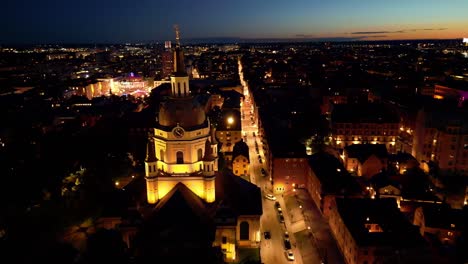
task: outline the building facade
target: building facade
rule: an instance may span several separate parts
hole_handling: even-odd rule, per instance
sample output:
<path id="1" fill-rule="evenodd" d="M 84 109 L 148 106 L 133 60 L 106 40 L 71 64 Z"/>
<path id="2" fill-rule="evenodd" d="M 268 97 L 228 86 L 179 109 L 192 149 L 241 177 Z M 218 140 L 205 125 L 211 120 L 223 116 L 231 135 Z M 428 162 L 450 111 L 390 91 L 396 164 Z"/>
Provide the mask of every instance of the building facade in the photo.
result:
<path id="1" fill-rule="evenodd" d="M 334 146 L 340 150 L 351 144 L 363 144 L 367 143 L 374 144 L 385 144 L 389 153 L 396 153 L 399 148 L 397 141 L 399 132 L 400 122 L 398 115 L 382 105 L 369 103 L 361 105 L 355 104 L 349 104 L 335 105 L 333 110 L 331 123 L 332 133 L 331 139 Z"/>

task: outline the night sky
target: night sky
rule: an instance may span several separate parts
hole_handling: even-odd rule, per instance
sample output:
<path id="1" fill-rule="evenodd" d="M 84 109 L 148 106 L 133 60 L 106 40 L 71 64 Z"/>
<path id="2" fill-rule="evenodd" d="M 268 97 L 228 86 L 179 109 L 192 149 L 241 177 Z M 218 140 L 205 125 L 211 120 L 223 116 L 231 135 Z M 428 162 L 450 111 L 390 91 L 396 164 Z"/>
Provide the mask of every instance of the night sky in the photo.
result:
<path id="1" fill-rule="evenodd" d="M 0 43 L 106 43 L 174 40 L 173 24 L 179 24 L 182 39 L 225 37 L 258 38 L 334 38 L 371 40 L 382 39 L 455 38 L 468 37 L 468 0 L 235 0 L 74 0 L 7 0 L 1 3 L 2 14 L 0 18 Z"/>

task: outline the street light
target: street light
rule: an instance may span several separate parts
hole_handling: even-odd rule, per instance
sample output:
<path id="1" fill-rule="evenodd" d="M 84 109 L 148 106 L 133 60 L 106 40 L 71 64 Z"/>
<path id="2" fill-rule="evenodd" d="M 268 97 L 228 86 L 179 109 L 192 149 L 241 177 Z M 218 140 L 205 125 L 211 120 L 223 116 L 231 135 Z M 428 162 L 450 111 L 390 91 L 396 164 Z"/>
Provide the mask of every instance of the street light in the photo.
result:
<path id="1" fill-rule="evenodd" d="M 230 126 L 231 125 L 234 123 L 234 118 L 231 116 L 227 118 L 227 122 Z"/>

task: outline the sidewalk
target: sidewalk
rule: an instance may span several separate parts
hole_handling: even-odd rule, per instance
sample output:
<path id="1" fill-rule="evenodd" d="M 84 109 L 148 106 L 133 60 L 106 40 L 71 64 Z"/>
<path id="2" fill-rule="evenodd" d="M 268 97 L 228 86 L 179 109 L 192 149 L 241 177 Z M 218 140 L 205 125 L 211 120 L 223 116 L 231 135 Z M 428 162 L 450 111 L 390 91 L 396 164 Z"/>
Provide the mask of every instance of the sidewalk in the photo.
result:
<path id="1" fill-rule="evenodd" d="M 286 210 L 292 220 L 292 227 L 295 227 L 294 234 L 298 242 L 298 247 L 301 251 L 304 263 L 322 263 L 319 261 L 324 261 L 324 263 L 332 263 L 336 264 L 345 263 L 330 229 L 327 221 L 321 214 L 311 199 L 307 191 L 302 189 L 297 189 L 297 191 L 284 196 L 284 199 Z"/>

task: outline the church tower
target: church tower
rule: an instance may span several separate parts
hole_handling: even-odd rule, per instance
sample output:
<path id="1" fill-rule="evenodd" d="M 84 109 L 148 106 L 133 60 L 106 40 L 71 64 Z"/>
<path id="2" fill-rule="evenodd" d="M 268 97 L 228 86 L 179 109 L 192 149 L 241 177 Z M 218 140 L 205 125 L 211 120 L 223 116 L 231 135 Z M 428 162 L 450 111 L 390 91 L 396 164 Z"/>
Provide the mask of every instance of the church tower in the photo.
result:
<path id="1" fill-rule="evenodd" d="M 185 69 L 183 52 L 180 43 L 179 29 L 176 25 L 176 46 L 174 50 L 174 71 L 171 76 L 171 94 L 169 99 L 160 105 L 157 123 L 148 141 L 147 156 L 145 163 L 146 172 L 147 198 L 148 203 L 153 204 L 165 196 L 180 181 L 201 198 L 210 203 L 215 201 L 215 178 L 218 168 L 217 144 L 214 138 L 214 131 L 206 117 L 204 108 L 189 91 L 189 77 Z M 150 151 L 154 157 L 148 154 Z"/>

